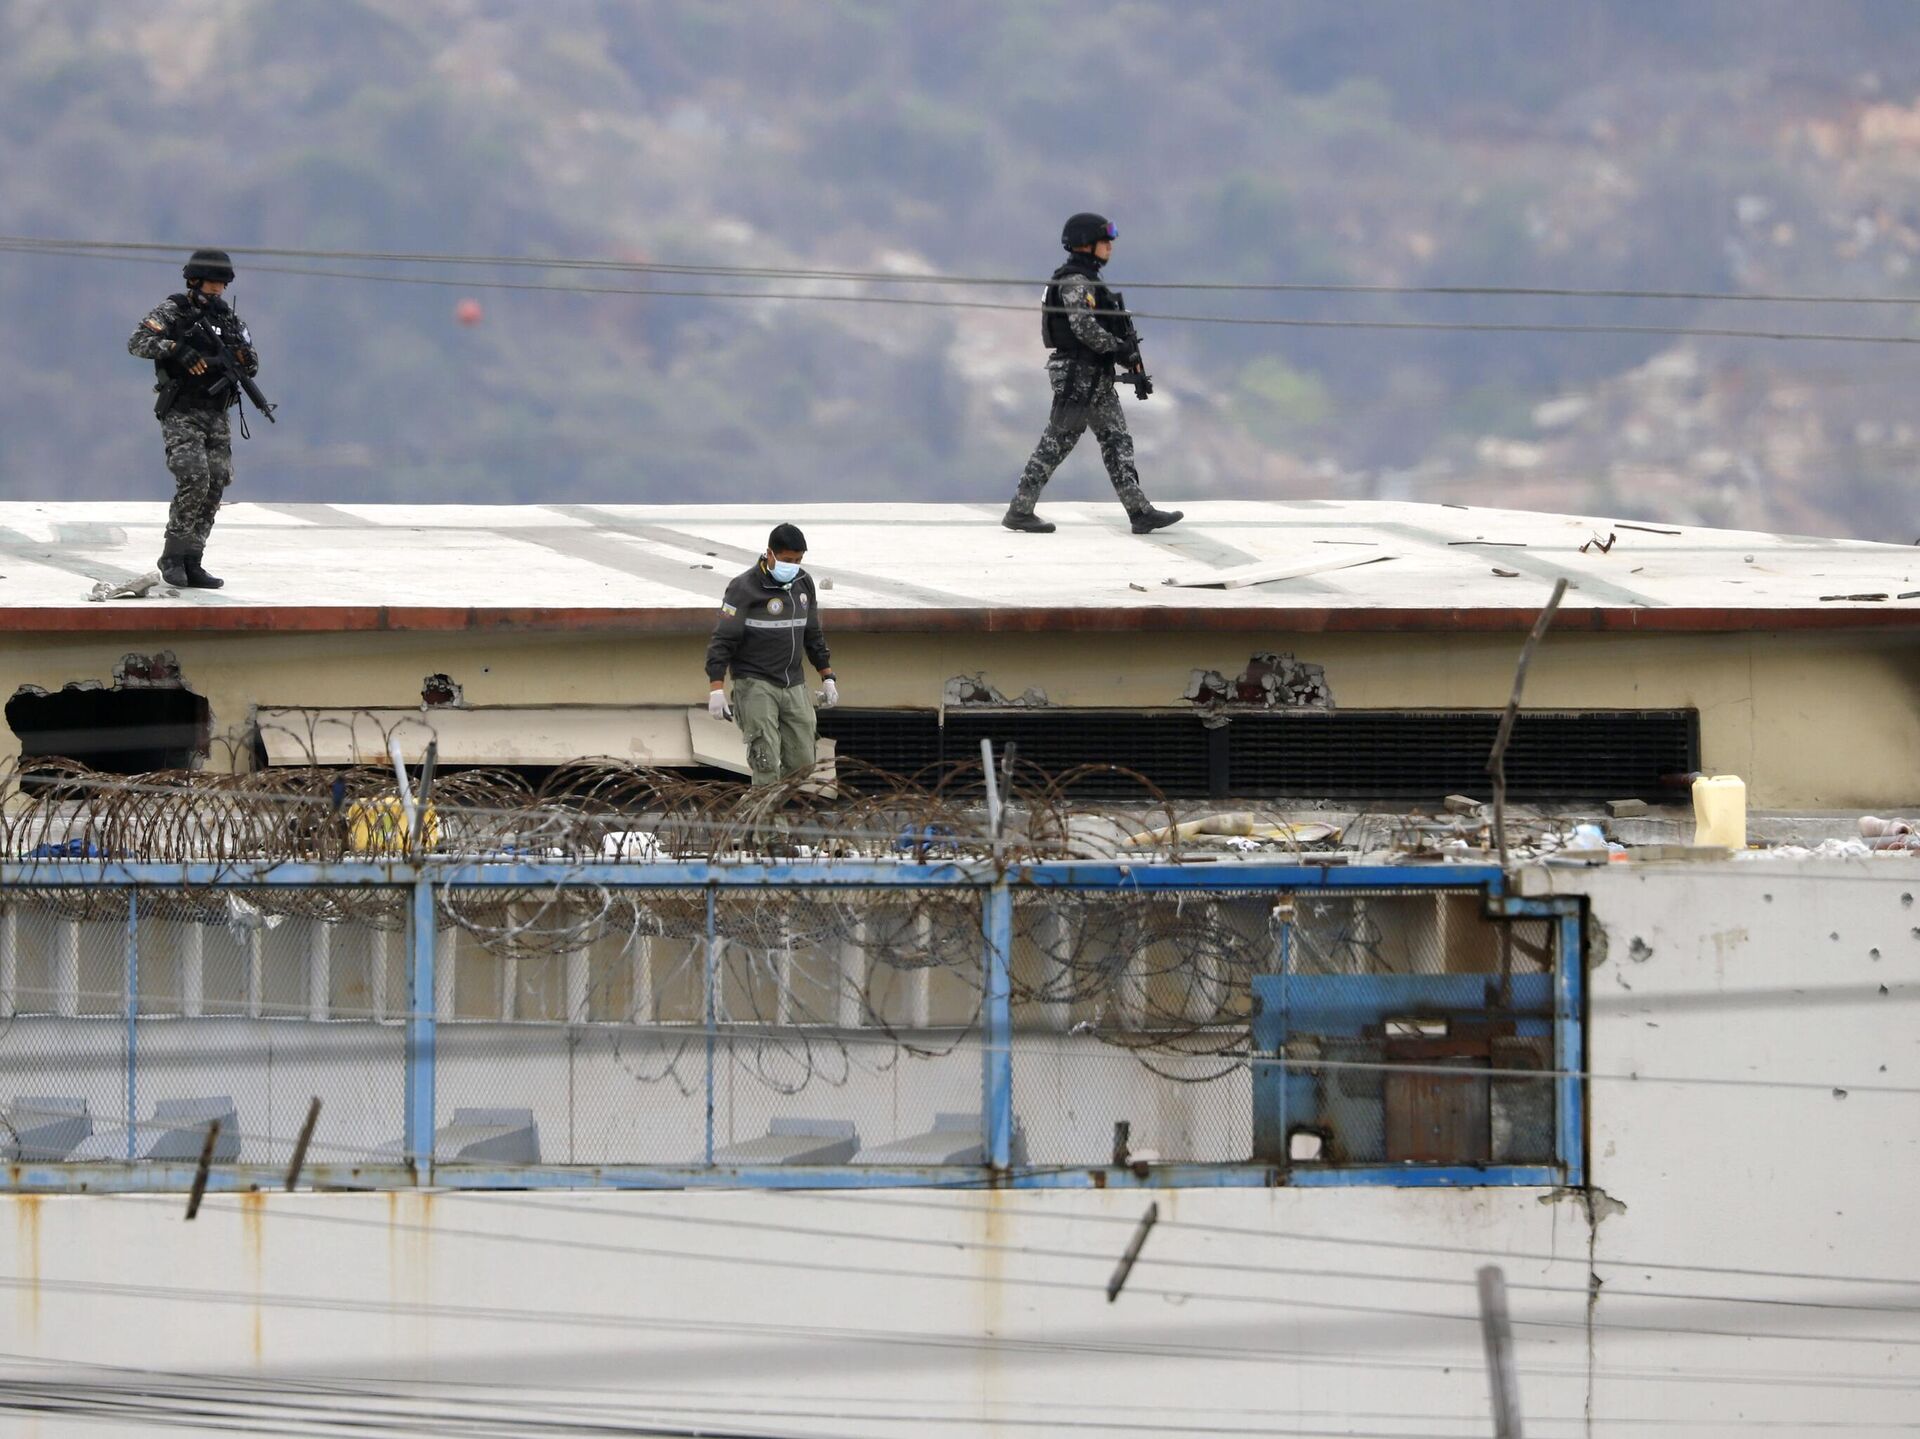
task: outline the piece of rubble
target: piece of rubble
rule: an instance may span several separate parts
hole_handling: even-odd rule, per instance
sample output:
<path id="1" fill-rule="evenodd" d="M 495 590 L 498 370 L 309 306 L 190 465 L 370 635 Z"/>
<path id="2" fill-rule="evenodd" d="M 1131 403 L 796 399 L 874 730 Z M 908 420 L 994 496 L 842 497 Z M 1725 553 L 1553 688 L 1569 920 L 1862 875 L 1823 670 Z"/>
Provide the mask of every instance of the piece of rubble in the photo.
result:
<path id="1" fill-rule="evenodd" d="M 1481 802 L 1470 797 L 1457 794 L 1445 796 L 1444 804 L 1448 810 L 1464 815 L 1477 816 L 1481 809 Z"/>
<path id="2" fill-rule="evenodd" d="M 162 578 L 158 570 L 152 570 L 136 578 L 122 582 L 100 581 L 91 588 L 87 598 L 93 602 L 103 602 L 109 599 L 133 599 L 153 597 L 152 592 L 159 587 L 161 595 L 178 598 L 179 590 L 162 585 Z"/>
<path id="3" fill-rule="evenodd" d="M 1607 807 L 1609 815 L 1614 818 L 1640 817 L 1649 814 L 1649 806 L 1646 801 L 1637 799 L 1608 800 Z"/>

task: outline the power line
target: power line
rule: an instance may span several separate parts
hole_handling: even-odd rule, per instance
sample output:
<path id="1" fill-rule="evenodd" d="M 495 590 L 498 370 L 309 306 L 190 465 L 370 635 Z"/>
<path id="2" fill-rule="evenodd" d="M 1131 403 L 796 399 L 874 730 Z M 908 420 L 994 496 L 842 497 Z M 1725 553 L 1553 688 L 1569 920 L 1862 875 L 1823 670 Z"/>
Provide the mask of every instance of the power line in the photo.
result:
<path id="1" fill-rule="evenodd" d="M 339 261 L 549 269 L 600 272 L 902 284 L 1030 288 L 1051 283 L 1051 277 L 961 275 L 939 272 L 786 266 L 735 266 L 594 258 L 231 246 L 228 254 Z M 1689 289 L 1653 289 L 1451 284 L 1410 285 L 1314 282 L 1168 281 L 1130 280 L 1125 288 L 1194 292 L 1552 298 L 1906 307 L 1920 305 L 1920 296 L 1720 291 Z M 155 258 L 172 265 L 190 245 L 172 242 L 97 241 L 50 237 L 0 236 L 0 248 L 49 252 L 157 252 Z"/>
<path id="2" fill-rule="evenodd" d="M 1093 1396 L 1068 1402 L 1037 1399 L 948 1398 L 938 1394 L 916 1394 L 914 1413 L 873 1413 L 856 1410 L 772 1409 L 744 1404 L 739 1401 L 899 1406 L 899 1396 L 857 1396 L 837 1389 L 831 1401 L 802 1394 L 691 1390 L 650 1386 L 640 1390 L 564 1385 L 559 1380 L 473 1383 L 465 1380 L 330 1374 L 326 1380 L 279 1371 L 248 1373 L 170 1370 L 2 1352 L 0 1361 L 54 1371 L 83 1370 L 133 1379 L 198 1385 L 245 1394 L 333 1395 L 411 1400 L 426 1392 L 459 1389 L 454 1402 L 505 1408 L 537 1408 L 546 1413 L 716 1413 L 753 1419 L 780 1418 L 902 1423 L 1147 1430 L 1172 1433 L 1285 1434 L 1240 1423 L 1229 1426 L 1188 1424 L 1170 1417 L 1147 1423 L 1085 1417 L 1103 1411 L 1124 1415 L 1140 1413 L 1144 1406 L 1102 1400 Z M 1485 1423 L 1482 1414 L 1409 1414 L 1403 1411 L 1321 1410 L 1287 1406 L 1290 1418 L 1374 1421 Z M 1721 1418 L 1528 1415 L 1533 1422 L 1556 1425 L 1599 1426 L 1722 1427 L 1731 1422 Z M 1829 1420 L 1742 1420 L 1741 1428 L 1793 1430 L 1920 1429 L 1920 1422 Z M 1273 1407 L 1217 1406 L 1190 1403 L 1183 1395 L 1179 1407 L 1180 1415 L 1272 1419 Z M 711 1403 L 662 1404 L 660 1398 L 724 1401 Z M 930 1415 L 926 1408 L 944 1405 L 966 1412 Z M 982 1420 L 981 1410 L 1014 1410 Z M 511 1397 L 532 1390 L 539 1398 Z M 625 1396 L 626 1403 L 611 1402 L 610 1395 Z M 580 1394 L 597 1397 L 555 1399 Z"/>
<path id="3" fill-rule="evenodd" d="M 1181 1229 L 1238 1238 L 1320 1244 L 1403 1252 L 1442 1253 L 1476 1260 L 1557 1264 L 1575 1263 L 1585 1266 L 1862 1285 L 1920 1289 L 1920 1278 L 1757 1268 L 1610 1257 L 1599 1253 L 1570 1255 L 1531 1251 L 1485 1249 L 1414 1241 L 1362 1238 L 1350 1235 L 1328 1235 L 1200 1221 L 1182 1222 Z M 785 1191 L 789 1201 L 836 1202 L 864 1205 L 876 1204 L 974 1213 L 972 1206 L 897 1194 L 809 1191 Z M 1132 1227 L 1136 1217 L 1011 1207 L 1003 1204 L 997 1210 L 1006 1217 L 1069 1221 Z"/>
<path id="4" fill-rule="evenodd" d="M 1211 315 L 1131 310 L 1132 318 L 1157 322 L 1298 330 L 1516 334 L 1629 335 L 1784 342 L 1854 343 L 1884 346 L 1920 346 L 1920 335 L 1876 335 L 1847 332 L 1761 330 L 1723 327 L 1601 323 L 1597 324 L 1333 319 L 1329 318 Z M 356 272 L 296 266 L 251 266 L 251 272 L 472 290 L 778 302 L 876 305 L 936 310 L 1031 314 L 1048 308 L 1026 304 L 881 295 L 828 294 L 806 291 L 770 291 L 562 285 L 546 283 Z M 173 263 L 158 257 L 0 244 L 6 252 L 78 258 Z M 1054 313 L 1069 313 L 1066 307 L 1052 307 Z"/>
<path id="5" fill-rule="evenodd" d="M 1144 1341 L 1026 1336 L 1016 1338 L 888 1329 L 861 1329 L 810 1322 L 803 1324 L 702 1320 L 684 1314 L 656 1317 L 620 1313 L 296 1294 L 100 1281 L 0 1276 L 0 1287 L 103 1297 L 354 1314 L 378 1314 L 476 1322 L 686 1334 L 746 1335 L 807 1341 L 1018 1354 L 1098 1355 L 1179 1360 L 1198 1358 L 1269 1365 L 1278 1359 L 1306 1366 L 1452 1373 L 1470 1362 L 1395 1358 L 1388 1355 L 1187 1343 L 1172 1337 Z M 1584 1365 L 1521 1367 L 1522 1375 L 1580 1380 L 1589 1377 L 1651 1383 L 1734 1384 L 1768 1387 L 1899 1392 L 1920 1392 L 1920 1375 L 1780 1369 L 1730 1370 L 1667 1368 L 1592 1369 Z M 1740 1334 L 1732 1337 L 1774 1339 L 1780 1336 Z"/>

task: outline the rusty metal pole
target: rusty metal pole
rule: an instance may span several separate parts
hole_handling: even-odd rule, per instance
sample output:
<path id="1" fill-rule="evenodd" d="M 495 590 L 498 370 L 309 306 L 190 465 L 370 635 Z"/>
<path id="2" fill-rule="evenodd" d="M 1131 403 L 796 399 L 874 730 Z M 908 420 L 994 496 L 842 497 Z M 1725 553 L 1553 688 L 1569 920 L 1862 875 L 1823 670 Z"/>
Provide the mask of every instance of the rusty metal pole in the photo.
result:
<path id="1" fill-rule="evenodd" d="M 1496 1439 L 1523 1439 L 1523 1432 L 1516 1372 L 1513 1357 L 1512 1335 L 1503 1270 L 1497 1266 L 1485 1266 L 1477 1273 L 1481 1323 L 1489 1373 Z"/>
<path id="2" fill-rule="evenodd" d="M 1506 791 L 1505 756 L 1518 715 L 1528 669 L 1535 650 L 1551 626 L 1568 587 L 1568 582 L 1564 576 L 1557 580 L 1549 599 L 1537 618 L 1522 648 L 1516 668 L 1511 696 L 1502 716 L 1486 768 L 1491 780 L 1495 840 L 1501 869 L 1506 872 L 1510 866 L 1506 829 Z"/>

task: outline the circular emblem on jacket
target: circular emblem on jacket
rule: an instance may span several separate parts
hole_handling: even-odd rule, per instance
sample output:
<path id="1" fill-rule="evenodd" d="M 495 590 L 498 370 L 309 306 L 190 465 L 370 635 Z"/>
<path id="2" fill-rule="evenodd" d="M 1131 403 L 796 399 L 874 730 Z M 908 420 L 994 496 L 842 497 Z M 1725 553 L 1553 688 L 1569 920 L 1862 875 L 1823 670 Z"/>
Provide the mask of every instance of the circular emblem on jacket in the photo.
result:
<path id="1" fill-rule="evenodd" d="M 767 608 L 769 614 L 776 615 L 783 613 L 785 606 L 784 601 L 779 598 L 773 598 L 768 601 Z"/>

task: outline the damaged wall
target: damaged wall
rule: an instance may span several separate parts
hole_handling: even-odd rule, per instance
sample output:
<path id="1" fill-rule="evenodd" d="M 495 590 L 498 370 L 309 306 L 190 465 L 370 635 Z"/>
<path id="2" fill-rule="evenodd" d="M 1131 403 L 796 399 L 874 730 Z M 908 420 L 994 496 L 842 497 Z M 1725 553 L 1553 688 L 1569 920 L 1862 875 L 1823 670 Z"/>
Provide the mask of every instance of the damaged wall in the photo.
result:
<path id="1" fill-rule="evenodd" d="M 614 1403 L 670 1372 L 692 1406 L 772 1402 L 844 1423 L 847 1404 L 942 1415 L 955 1439 L 982 1439 L 1049 1405 L 1096 1424 L 1192 1427 L 1196 1394 L 1223 1425 L 1359 1411 L 1373 1430 L 1486 1432 L 1487 1383 L 1475 1313 L 1474 1269 L 1497 1258 L 1512 1288 L 1523 1412 L 1553 1432 L 1630 1433 L 1649 1415 L 1708 1439 L 1735 1439 L 1761 1414 L 1779 1431 L 1906 1426 L 1920 1319 L 1887 1280 L 1920 1281 L 1920 1247 L 1911 1218 L 1920 1165 L 1912 1096 L 1866 1094 L 1859 1082 L 1920 1083 L 1920 892 L 1909 860 L 1844 863 L 1627 866 L 1533 872 L 1532 887 L 1587 893 L 1606 941 L 1592 970 L 1591 1063 L 1601 1073 L 1779 1078 L 1816 1086 L 1799 1090 L 1596 1082 L 1591 1097 L 1593 1193 L 1487 1189 L 1198 1189 L 1155 1193 L 1161 1216 L 1125 1295 L 1108 1306 L 1099 1289 L 1148 1198 L 1127 1190 L 950 1191 L 926 1203 L 887 1193 L 604 1192 L 588 1195 L 210 1195 L 194 1225 L 181 1224 L 181 1197 L 0 1199 L 0 1273 L 23 1277 L 10 1300 L 12 1352 L 158 1370 L 433 1377 L 478 1399 L 511 1351 L 515 1400 L 539 1406 L 591 1381 Z M 650 1221 L 706 1239 L 654 1248 L 621 1236 Z"/>
<path id="2" fill-rule="evenodd" d="M 1534 887 L 1586 893 L 1603 942 L 1590 954 L 1590 1066 L 1596 1073 L 1778 1080 L 1804 1088 L 1682 1086 L 1619 1081 L 1592 1086 L 1589 1176 L 1611 1202 L 1594 1235 L 1602 1323 L 1683 1326 L 1689 1333 L 1604 1334 L 1593 1418 L 1628 1430 L 1630 1415 L 1703 1422 L 1735 1412 L 1698 1384 L 1653 1385 L 1607 1374 L 1644 1363 L 1765 1373 L 1819 1369 L 1858 1374 L 1909 1373 L 1920 1324 L 1904 1290 L 1848 1281 L 1846 1275 L 1920 1283 L 1920 1240 L 1911 1217 L 1920 1182 L 1920 1136 L 1914 1095 L 1865 1093 L 1859 1085 L 1920 1086 L 1920 866 L 1907 861 L 1761 861 L 1536 871 Z M 1790 1424 L 1794 1419 L 1891 1423 L 1911 1394 L 1830 1391 L 1820 1400 L 1755 1389 L 1747 1412 Z M 1824 1334 L 1826 1342 L 1706 1335 L 1699 1329 L 1763 1335 Z M 1702 1295 L 1686 1302 L 1633 1297 L 1650 1290 Z M 1846 1313 L 1847 1305 L 1892 1305 L 1901 1313 Z"/>
<path id="3" fill-rule="evenodd" d="M 1528 673 L 1527 703 L 1538 708 L 1697 708 L 1704 765 L 1746 778 L 1753 808 L 1889 808 L 1920 803 L 1920 650 L 1899 635 L 1594 635 L 1568 631 L 1551 634 Z M 702 703 L 704 636 L 390 633 L 349 635 L 12 635 L 0 658 L 0 695 L 28 683 L 55 690 L 71 679 L 104 676 L 125 652 L 170 649 L 212 709 L 216 738 L 210 769 L 231 763 L 218 739 L 243 727 L 253 705 L 408 706 L 420 704 L 423 675 L 446 674 L 461 687 L 466 705 Z M 940 707 L 949 678 L 973 675 L 1005 697 L 1042 692 L 1051 706 L 1180 708 L 1195 668 L 1238 676 L 1255 650 L 1269 650 L 1320 667 L 1339 708 L 1500 708 L 1510 691 L 1519 637 L 1508 634 L 1375 634 L 1257 635 L 951 633 L 879 635 L 836 631 L 831 608 L 826 618 L 845 705 Z M 0 761 L 17 752 L 10 735 L 0 735 Z"/>

